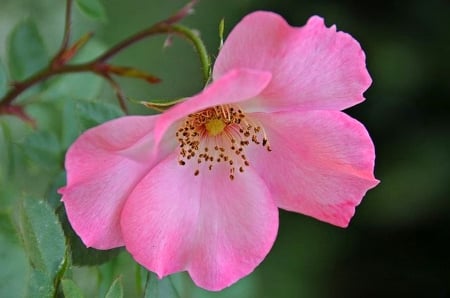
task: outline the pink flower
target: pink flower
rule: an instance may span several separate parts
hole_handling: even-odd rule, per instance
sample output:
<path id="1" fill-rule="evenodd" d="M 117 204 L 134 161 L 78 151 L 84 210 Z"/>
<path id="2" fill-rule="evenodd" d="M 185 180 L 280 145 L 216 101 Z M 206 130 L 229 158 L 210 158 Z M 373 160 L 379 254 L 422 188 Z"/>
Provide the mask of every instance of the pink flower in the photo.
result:
<path id="1" fill-rule="evenodd" d="M 102 249 L 124 246 L 138 262 L 161 277 L 180 271 L 187 271 L 198 286 L 210 290 L 220 290 L 252 272 L 269 252 L 277 235 L 278 225 L 278 208 L 301 213 L 341 227 L 346 227 L 367 190 L 379 183 L 373 176 L 374 160 L 374 146 L 364 126 L 340 111 L 365 100 L 362 94 L 372 82 L 365 66 L 365 56 L 359 44 L 350 35 L 325 27 L 323 19 L 313 15 L 304 27 L 291 27 L 278 15 L 267 12 L 255 12 L 244 18 L 229 35 L 214 65 L 213 82 L 201 92 L 158 116 L 128 116 L 105 123 L 82 134 L 71 147 L 66 155 L 67 186 L 61 190 L 68 217 L 74 229 L 87 246 Z"/>

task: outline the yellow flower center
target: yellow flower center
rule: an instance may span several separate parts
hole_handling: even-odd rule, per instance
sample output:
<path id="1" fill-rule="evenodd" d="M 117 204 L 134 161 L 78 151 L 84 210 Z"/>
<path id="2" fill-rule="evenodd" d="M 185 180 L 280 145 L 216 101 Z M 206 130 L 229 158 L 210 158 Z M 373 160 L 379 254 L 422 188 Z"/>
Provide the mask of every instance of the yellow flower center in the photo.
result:
<path id="1" fill-rule="evenodd" d="M 226 126 L 225 122 L 221 119 L 214 118 L 209 120 L 205 123 L 205 128 L 210 136 L 216 136 L 223 132 L 223 131 Z"/>
<path id="2" fill-rule="evenodd" d="M 228 165 L 230 170 L 229 178 L 233 180 L 237 172 L 244 172 L 246 167 L 250 165 L 245 154 L 245 148 L 251 145 L 260 145 L 270 152 L 271 150 L 267 137 L 263 128 L 245 114 L 240 108 L 235 105 L 223 105 L 209 108 L 187 116 L 185 120 L 176 132 L 177 139 L 180 144 L 179 151 L 178 163 L 183 166 L 188 162 L 193 162 L 197 165 L 193 175 L 198 176 L 201 169 L 205 169 L 212 170 L 215 164 L 223 163 Z"/>

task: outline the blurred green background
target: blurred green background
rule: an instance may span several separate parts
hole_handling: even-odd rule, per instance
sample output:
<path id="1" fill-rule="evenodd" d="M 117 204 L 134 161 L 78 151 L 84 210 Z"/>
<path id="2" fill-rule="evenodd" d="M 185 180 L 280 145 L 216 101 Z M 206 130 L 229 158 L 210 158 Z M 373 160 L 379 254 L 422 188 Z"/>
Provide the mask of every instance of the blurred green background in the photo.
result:
<path id="1" fill-rule="evenodd" d="M 328 25 L 336 24 L 338 29 L 349 33 L 359 41 L 366 53 L 368 68 L 374 83 L 365 94 L 367 99 L 364 103 L 348 110 L 349 114 L 363 122 L 373 138 L 377 150 L 376 175 L 382 184 L 367 193 L 348 229 L 340 229 L 297 214 L 281 211 L 279 236 L 270 254 L 252 275 L 221 293 L 210 293 L 194 289 L 183 275 L 176 276 L 175 281 L 180 289 L 188 289 L 186 297 L 404 297 L 450 297 L 450 120 L 450 4 L 447 0 L 411 1 L 365 1 L 237 0 L 220 1 L 202 0 L 196 7 L 195 14 L 184 20 L 184 24 L 199 30 L 211 54 L 216 55 L 219 43 L 218 26 L 220 19 L 225 18 L 226 33 L 246 14 L 255 10 L 269 10 L 280 13 L 292 25 L 302 26 L 312 14 L 323 16 Z M 151 86 L 132 80 L 120 80 L 127 95 L 133 98 L 143 99 L 184 97 L 198 92 L 202 86 L 202 78 L 197 57 L 188 43 L 175 38 L 171 47 L 163 49 L 164 36 L 144 41 L 127 50 L 115 59 L 118 64 L 138 66 L 162 78 L 162 84 Z M 187 2 L 178 0 L 151 1 L 137 0 L 104 0 L 108 19 L 102 23 L 94 22 L 74 10 L 73 30 L 75 39 L 88 31 L 95 31 L 96 40 L 107 46 L 169 15 Z M 50 54 L 58 49 L 62 33 L 65 1 L 51 0 L 0 0 L 0 56 L 5 62 L 7 37 L 14 25 L 28 17 L 36 22 Z M 90 267 L 73 273 L 90 295 L 97 295 L 92 277 L 100 274 Z M 130 269 L 127 254 L 122 252 L 120 258 L 115 261 L 114 272 L 124 275 L 124 281 L 133 280 L 134 269 Z M 8 187 L 27 187 L 23 191 L 43 191 L 49 185 L 41 185 L 42 179 L 18 182 Z M 9 264 L 11 270 L 1 276 L 3 281 L 9 276 L 25 277 L 21 275 L 26 260 L 20 263 L 21 257 L 18 249 L 17 264 Z M 100 98 L 112 103 L 115 99 L 108 86 L 104 84 Z M 25 168 L 14 177 L 38 177 L 40 172 L 28 173 Z M 7 296 L 10 285 L 0 282 L 0 293 Z M 132 113 L 148 113 L 139 107 L 132 107 Z M 0 251 L 0 262 L 10 256 Z M 99 270 L 108 271 L 108 263 Z M 131 289 L 127 297 L 134 297 Z"/>

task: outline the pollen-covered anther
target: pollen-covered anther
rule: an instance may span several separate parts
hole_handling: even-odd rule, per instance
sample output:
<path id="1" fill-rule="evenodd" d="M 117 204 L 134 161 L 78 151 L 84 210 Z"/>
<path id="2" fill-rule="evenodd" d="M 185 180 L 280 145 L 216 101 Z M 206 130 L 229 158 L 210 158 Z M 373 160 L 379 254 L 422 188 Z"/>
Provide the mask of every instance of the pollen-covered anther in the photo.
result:
<path id="1" fill-rule="evenodd" d="M 245 153 L 245 149 L 249 146 L 260 145 L 270 152 L 271 150 L 266 134 L 263 127 L 249 117 L 238 107 L 234 105 L 223 105 L 206 109 L 199 112 L 188 115 L 183 123 L 176 132 L 175 135 L 180 145 L 179 152 L 178 163 L 183 166 L 194 160 L 196 166 L 193 174 L 197 177 L 202 169 L 213 170 L 215 164 L 225 164 L 229 166 L 229 178 L 234 181 L 236 173 L 243 173 L 250 164 Z"/>

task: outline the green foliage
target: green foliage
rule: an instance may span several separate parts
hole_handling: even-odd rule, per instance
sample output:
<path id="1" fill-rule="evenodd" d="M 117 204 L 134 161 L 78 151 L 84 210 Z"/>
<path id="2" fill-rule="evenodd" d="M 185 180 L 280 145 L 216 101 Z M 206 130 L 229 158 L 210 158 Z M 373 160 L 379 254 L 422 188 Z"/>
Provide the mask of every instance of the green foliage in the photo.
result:
<path id="1" fill-rule="evenodd" d="M 13 148 L 11 132 L 9 126 L 6 121 L 2 121 L 0 118 L 0 148 L 3 148 L 0 152 L 0 163 L 3 165 L 0 169 L 0 183 L 4 179 L 9 175 L 11 175 L 13 166 L 12 157 Z M 1 194 L 1 189 L 0 192 Z"/>
<path id="2" fill-rule="evenodd" d="M 124 115 L 123 111 L 119 108 L 117 106 L 102 102 L 92 102 L 84 101 L 86 102 L 79 101 L 76 106 L 77 112 L 79 116 L 80 122 L 83 127 L 88 128 L 98 125 L 112 119 L 117 118 Z"/>
<path id="3" fill-rule="evenodd" d="M 165 279 L 160 279 L 153 273 L 149 272 L 149 276 L 146 287 L 145 292 L 145 298 L 178 298 L 180 297 L 175 288 L 170 276 L 163 278 Z"/>
<path id="4" fill-rule="evenodd" d="M 13 226 L 9 212 L 2 210 L 0 213 L 0 257 L 1 261 L 0 272 L 0 297 L 5 298 L 23 297 L 24 293 L 24 286 L 27 269 L 27 264 L 26 257 L 23 250 L 20 246 L 17 238 L 17 234 Z"/>
<path id="5" fill-rule="evenodd" d="M 31 297 L 39 293 L 38 297 L 52 297 L 55 291 L 54 287 L 63 272 L 65 268 L 65 240 L 62 229 L 56 216 L 46 202 L 31 198 L 27 198 L 22 201 L 20 208 L 20 229 L 22 241 L 31 266 L 33 268 L 28 285 L 28 296 Z"/>
<path id="6" fill-rule="evenodd" d="M 95 20 L 106 21 L 106 12 L 104 7 L 100 0 L 76 0 L 77 7 L 79 8 L 82 13 L 91 18 Z"/>
<path id="7" fill-rule="evenodd" d="M 29 274 L 29 278 L 26 291 L 25 297 L 28 298 L 40 297 L 45 298 L 50 298 L 54 297 L 55 290 L 52 279 L 46 273 L 39 270 L 33 268 Z"/>
<path id="8" fill-rule="evenodd" d="M 68 148 L 73 142 L 83 131 L 107 121 L 124 115 L 123 111 L 115 105 L 97 101 L 93 102 L 94 101 L 74 100 L 67 100 L 63 103 L 62 110 L 62 121 L 61 125 L 62 129 L 60 137 L 61 146 L 64 148 Z"/>
<path id="9" fill-rule="evenodd" d="M 75 282 L 69 279 L 63 279 L 61 282 L 62 287 L 64 295 L 65 298 L 82 298 L 84 297 L 82 292 L 80 288 L 75 284 Z"/>
<path id="10" fill-rule="evenodd" d="M 6 71 L 2 62 L 0 58 L 0 98 L 5 94 L 8 86 L 8 80 Z"/>
<path id="11" fill-rule="evenodd" d="M 23 148 L 26 154 L 29 159 L 45 168 L 61 167 L 62 160 L 61 147 L 57 137 L 54 132 L 46 131 L 39 131 L 29 135 L 25 140 L 23 144 Z"/>
<path id="12" fill-rule="evenodd" d="M 106 295 L 105 298 L 122 298 L 123 296 L 123 288 L 121 280 L 121 278 L 119 277 L 113 282 Z"/>
<path id="13" fill-rule="evenodd" d="M 97 98 L 101 91 L 104 81 L 102 77 L 89 73 L 75 73 L 56 77 L 50 82 L 48 87 L 38 97 L 44 101 L 60 101 L 69 96 L 74 99 L 92 100 Z M 106 48 L 104 44 L 93 38 L 72 58 L 71 63 L 85 63 L 95 58 L 99 55 L 104 52 Z"/>
<path id="14" fill-rule="evenodd" d="M 58 208 L 58 214 L 66 236 L 70 248 L 72 263 L 78 266 L 88 266 L 99 265 L 111 260 L 117 256 L 121 250 L 121 248 L 119 248 L 108 250 L 99 250 L 92 248 L 87 248 L 72 228 L 68 220 L 64 208 Z"/>
<path id="15" fill-rule="evenodd" d="M 8 58 L 11 77 L 15 80 L 22 80 L 42 69 L 47 65 L 49 59 L 42 39 L 35 24 L 32 20 L 27 20 L 20 23 L 14 28 L 9 38 L 8 49 Z"/>

